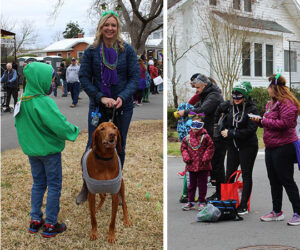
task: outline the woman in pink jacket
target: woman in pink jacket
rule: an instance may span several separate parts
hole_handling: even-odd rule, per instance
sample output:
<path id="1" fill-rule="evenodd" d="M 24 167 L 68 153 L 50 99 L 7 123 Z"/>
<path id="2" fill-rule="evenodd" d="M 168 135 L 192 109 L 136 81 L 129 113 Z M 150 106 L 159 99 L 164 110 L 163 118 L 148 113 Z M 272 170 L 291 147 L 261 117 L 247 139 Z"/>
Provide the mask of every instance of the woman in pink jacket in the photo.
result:
<path id="1" fill-rule="evenodd" d="M 207 191 L 207 184 L 209 171 L 212 171 L 211 160 L 214 154 L 214 145 L 212 139 L 204 128 L 203 129 L 204 123 L 202 120 L 204 116 L 204 113 L 197 114 L 191 111 L 189 115 L 194 116 L 190 131 L 188 135 L 184 137 L 182 142 L 181 149 L 183 160 L 186 164 L 186 171 L 189 171 L 188 199 L 188 203 L 181 209 L 186 210 L 190 210 L 195 209 L 195 193 L 198 185 L 199 197 L 199 210 L 202 210 L 206 204 L 206 200 L 205 199 Z"/>
<path id="2" fill-rule="evenodd" d="M 293 178 L 294 170 L 294 162 L 296 162 L 296 153 L 294 144 L 298 139 L 296 132 L 297 118 L 300 113 L 300 103 L 289 90 L 286 86 L 286 81 L 284 77 L 279 74 L 274 75 L 269 78 L 270 83 L 268 90 L 271 99 L 266 106 L 266 111 L 262 119 L 251 118 L 260 124 L 264 129 L 263 139 L 265 144 L 265 159 L 269 181 L 270 182 L 273 207 L 273 211 L 259 218 L 263 221 L 277 221 L 284 220 L 284 216 L 282 210 L 282 202 L 283 188 L 284 186 L 289 199 L 292 204 L 294 215 L 287 223 L 289 225 L 300 225 L 300 199 L 298 187 Z"/>

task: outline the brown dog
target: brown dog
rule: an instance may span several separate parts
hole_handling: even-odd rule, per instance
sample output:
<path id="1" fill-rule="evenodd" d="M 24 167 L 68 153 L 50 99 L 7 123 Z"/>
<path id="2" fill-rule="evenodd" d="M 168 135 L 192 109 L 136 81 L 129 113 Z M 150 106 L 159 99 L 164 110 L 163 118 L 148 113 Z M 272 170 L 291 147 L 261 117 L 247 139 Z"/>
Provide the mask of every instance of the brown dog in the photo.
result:
<path id="1" fill-rule="evenodd" d="M 88 155 L 86 161 L 88 174 L 91 178 L 99 180 L 110 180 L 117 177 L 119 173 L 118 157 L 115 149 L 116 145 L 120 153 L 121 149 L 121 138 L 117 127 L 111 122 L 104 122 L 99 125 L 93 134 L 91 146 L 92 150 Z M 120 189 L 118 193 L 112 195 L 112 215 L 108 235 L 108 242 L 114 243 L 115 239 L 115 221 L 119 203 L 119 194 L 121 195 L 122 201 L 122 207 L 124 216 L 123 221 L 124 226 L 126 227 L 130 226 L 130 222 L 128 216 L 127 206 L 125 200 L 125 188 L 123 179 L 122 178 Z M 104 202 L 107 194 L 100 194 L 100 201 L 97 210 L 95 206 L 95 195 L 89 191 L 88 196 L 89 207 L 90 211 L 92 228 L 90 234 L 90 240 L 96 240 L 98 236 L 96 216 L 95 218 L 96 212 L 100 209 Z"/>

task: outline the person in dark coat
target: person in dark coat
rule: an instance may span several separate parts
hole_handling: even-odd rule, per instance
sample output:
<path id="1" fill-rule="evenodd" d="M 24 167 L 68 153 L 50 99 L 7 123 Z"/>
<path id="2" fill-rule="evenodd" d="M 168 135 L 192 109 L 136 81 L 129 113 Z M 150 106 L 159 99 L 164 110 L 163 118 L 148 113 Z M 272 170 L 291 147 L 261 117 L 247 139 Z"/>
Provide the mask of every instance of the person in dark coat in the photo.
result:
<path id="1" fill-rule="evenodd" d="M 7 93 L 7 97 L 5 107 L 7 108 L 3 111 L 6 112 L 10 112 L 10 107 L 9 107 L 11 96 L 13 96 L 14 102 L 14 106 L 16 105 L 18 97 L 18 87 L 17 76 L 17 72 L 16 70 L 12 68 L 12 64 L 11 63 L 7 63 L 6 67 L 7 69 L 1 78 L 1 84 L 2 82 L 4 84 L 4 88 Z"/>
<path id="2" fill-rule="evenodd" d="M 224 101 L 219 87 L 214 84 L 208 77 L 202 74 L 198 73 L 191 76 L 191 84 L 194 89 L 195 87 L 198 94 L 198 103 L 197 101 L 193 109 L 189 109 L 178 111 L 178 115 L 183 116 L 187 116 L 191 110 L 196 113 L 205 113 L 205 122 L 204 127 L 211 138 L 213 138 L 214 116 L 216 110 L 219 104 Z M 218 146 L 215 145 L 215 153 L 211 161 L 212 165 L 212 173 L 214 173 L 216 163 L 220 157 L 219 155 L 220 151 Z M 180 198 L 181 203 L 186 200 L 182 198 L 184 194 Z M 211 180 L 213 180 L 212 178 L 214 174 L 211 176 Z M 220 154 L 223 154 L 224 149 Z M 216 144 L 214 140 L 213 143 Z M 197 99 L 195 96 L 194 99 Z M 208 199 L 211 197 L 207 198 Z"/>
<path id="3" fill-rule="evenodd" d="M 256 131 L 258 126 L 255 122 L 251 120 L 248 114 L 258 114 L 256 106 L 249 95 L 252 90 L 251 82 L 243 82 L 235 86 L 232 91 L 233 104 L 230 104 L 228 115 L 224 124 L 224 128 L 221 132 L 221 135 L 228 140 L 227 168 L 226 171 L 226 181 L 237 170 L 240 164 L 241 168 L 243 181 L 243 188 L 241 200 L 238 208 L 237 209 L 239 215 L 243 215 L 248 213 L 248 203 L 252 189 L 252 175 L 254 164 L 258 150 L 258 141 Z M 235 180 L 233 177 L 231 181 Z"/>
<path id="4" fill-rule="evenodd" d="M 192 110 L 184 110 L 177 112 L 181 116 L 187 116 L 190 111 L 197 113 L 205 113 L 205 123 L 204 127 L 212 139 L 213 135 L 214 115 L 218 106 L 223 100 L 222 94 L 220 89 L 209 80 L 208 77 L 202 74 L 198 74 L 198 76 L 193 80 L 192 85 L 197 90 L 198 94 L 199 101 L 195 104 Z"/>

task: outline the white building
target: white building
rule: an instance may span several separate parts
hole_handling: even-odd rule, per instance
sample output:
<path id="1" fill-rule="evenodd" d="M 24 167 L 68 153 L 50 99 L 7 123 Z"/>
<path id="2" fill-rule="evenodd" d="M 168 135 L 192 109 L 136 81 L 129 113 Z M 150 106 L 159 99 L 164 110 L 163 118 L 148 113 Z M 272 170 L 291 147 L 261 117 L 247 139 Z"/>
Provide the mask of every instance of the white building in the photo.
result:
<path id="1" fill-rule="evenodd" d="M 266 1 L 240 0 L 168 0 L 168 33 L 171 31 L 171 25 L 175 27 L 177 39 L 177 47 L 179 52 L 184 50 L 199 41 L 199 23 L 203 22 L 203 17 L 214 11 L 214 16 L 221 22 L 225 22 L 223 15 L 235 13 L 235 18 L 232 22 L 238 30 L 245 23 L 249 24 L 248 28 L 250 32 L 245 44 L 251 47 L 249 55 L 243 54 L 244 63 L 241 68 L 238 81 L 250 81 L 253 86 L 262 86 L 266 87 L 268 84 L 268 76 L 280 70 L 286 78 L 289 84 L 291 74 L 293 83 L 300 83 L 300 4 L 295 0 L 270 0 Z M 195 48 L 186 53 L 184 57 L 180 59 L 177 65 L 177 76 L 181 74 L 181 80 L 178 92 L 180 101 L 185 101 L 195 92 L 187 84 L 191 76 L 195 73 L 201 73 L 216 78 L 208 61 L 205 60 L 194 52 L 196 50 L 207 50 L 203 43 L 199 43 Z M 172 66 L 169 59 L 168 61 L 169 93 L 171 89 Z M 289 41 L 298 41 L 299 43 L 289 43 Z M 206 51 L 209 58 L 211 52 Z M 168 57 L 170 52 L 168 47 Z M 169 94 L 169 99 L 172 98 Z M 292 45 L 291 49 L 288 47 Z"/>

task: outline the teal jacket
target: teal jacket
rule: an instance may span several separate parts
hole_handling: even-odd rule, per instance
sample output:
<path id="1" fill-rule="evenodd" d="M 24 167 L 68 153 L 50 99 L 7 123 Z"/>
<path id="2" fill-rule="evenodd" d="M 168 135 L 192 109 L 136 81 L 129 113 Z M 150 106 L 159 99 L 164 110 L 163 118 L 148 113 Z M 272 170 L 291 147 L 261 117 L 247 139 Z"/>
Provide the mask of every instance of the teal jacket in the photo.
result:
<path id="1" fill-rule="evenodd" d="M 54 100 L 47 96 L 51 85 L 53 69 L 50 65 L 44 63 L 34 62 L 27 65 L 24 69 L 24 74 L 27 80 L 26 89 L 23 95 L 20 99 L 21 103 L 20 111 L 15 118 L 15 125 L 20 146 L 25 154 L 29 156 L 44 156 L 61 152 L 65 146 L 65 140 L 75 141 L 79 133 L 79 128 L 69 123 L 66 119 L 60 112 Z"/>

